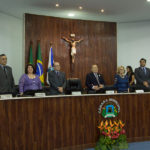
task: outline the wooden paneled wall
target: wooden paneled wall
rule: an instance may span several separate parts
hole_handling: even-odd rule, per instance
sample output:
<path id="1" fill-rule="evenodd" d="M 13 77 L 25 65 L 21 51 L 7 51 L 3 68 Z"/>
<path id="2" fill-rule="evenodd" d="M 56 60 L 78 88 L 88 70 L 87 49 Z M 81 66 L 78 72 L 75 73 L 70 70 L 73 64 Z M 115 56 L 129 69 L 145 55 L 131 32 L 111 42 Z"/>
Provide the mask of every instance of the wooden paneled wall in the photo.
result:
<path id="1" fill-rule="evenodd" d="M 150 140 L 150 94 L 126 94 L 122 95 L 102 95 L 88 96 L 62 97 L 38 98 L 15 100 L 0 100 L 0 150 L 54 150 L 64 148 L 63 150 L 78 150 L 77 145 L 80 150 L 85 149 L 82 147 L 93 147 L 97 141 L 99 137 L 99 131 L 97 127 L 98 125 L 99 119 L 104 120 L 101 115 L 98 114 L 98 108 L 102 101 L 106 99 L 111 98 L 117 100 L 120 106 L 120 111 L 118 118 L 125 122 L 126 126 L 127 137 L 129 141 L 139 141 Z"/>
<path id="2" fill-rule="evenodd" d="M 80 78 L 82 82 L 83 86 L 85 86 L 85 81 L 86 75 L 90 70 L 92 64 L 98 64 L 100 73 L 102 73 L 107 84 L 113 84 L 114 76 L 116 71 L 117 59 L 117 46 L 116 27 L 116 23 L 107 22 L 87 21 L 81 20 L 65 19 L 46 16 L 43 16 L 27 14 L 25 16 L 25 55 L 26 65 L 28 62 L 29 50 L 30 42 L 33 41 L 33 51 L 34 61 L 36 61 L 37 42 L 40 40 L 41 47 L 42 51 L 42 55 L 44 66 L 44 73 L 47 69 L 49 49 L 50 47 L 50 42 L 53 43 L 54 60 L 60 62 L 62 70 L 66 73 L 67 78 L 71 77 Z M 61 39 L 62 36 L 69 37 L 72 32 L 76 35 L 76 39 L 84 39 L 81 43 L 77 45 L 77 51 L 75 63 L 71 66 L 71 61 L 70 52 L 70 47 L 68 43 Z M 71 71 L 71 67 L 74 69 Z M 45 75 L 46 78 L 46 72 Z"/>

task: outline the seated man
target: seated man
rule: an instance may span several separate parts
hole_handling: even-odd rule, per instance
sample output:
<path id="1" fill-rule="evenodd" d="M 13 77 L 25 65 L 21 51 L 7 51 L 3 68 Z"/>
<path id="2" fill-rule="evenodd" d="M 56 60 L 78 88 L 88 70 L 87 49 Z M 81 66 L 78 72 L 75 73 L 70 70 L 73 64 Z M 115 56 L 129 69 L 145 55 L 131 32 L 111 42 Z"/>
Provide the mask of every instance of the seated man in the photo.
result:
<path id="1" fill-rule="evenodd" d="M 66 80 L 65 73 L 61 72 L 60 70 L 60 66 L 59 62 L 55 62 L 54 65 L 54 70 L 49 72 L 48 74 L 48 78 L 50 85 L 50 94 L 54 95 L 63 94 L 64 94 L 64 91 L 66 87 Z"/>
<path id="2" fill-rule="evenodd" d="M 92 65 L 91 71 L 92 71 L 91 73 L 87 74 L 86 79 L 86 85 L 88 89 L 88 94 L 101 93 L 105 92 L 104 91 L 104 85 L 105 83 L 103 78 L 102 75 L 101 76 L 98 72 L 98 66 L 96 65 Z"/>
<path id="3" fill-rule="evenodd" d="M 145 91 L 150 91 L 150 69 L 145 67 L 146 65 L 146 59 L 142 58 L 140 61 L 140 67 L 135 69 L 135 73 L 136 83 L 138 89 L 143 89 Z"/>

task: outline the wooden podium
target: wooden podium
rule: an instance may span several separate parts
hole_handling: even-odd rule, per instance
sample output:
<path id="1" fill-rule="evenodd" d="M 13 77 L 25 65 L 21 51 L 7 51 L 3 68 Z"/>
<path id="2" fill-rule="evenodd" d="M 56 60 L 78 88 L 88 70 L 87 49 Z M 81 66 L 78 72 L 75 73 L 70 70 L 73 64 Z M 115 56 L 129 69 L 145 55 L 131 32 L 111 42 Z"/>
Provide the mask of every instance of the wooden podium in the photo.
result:
<path id="1" fill-rule="evenodd" d="M 0 150 L 58 150 L 62 149 L 66 150 L 79 149 L 94 147 L 97 140 L 99 136 L 98 124 L 99 118 L 102 119 L 102 118 L 98 113 L 98 108 L 101 102 L 106 99 L 111 98 L 117 100 L 120 106 L 120 112 L 118 118 L 127 124 L 126 125 L 127 137 L 129 142 L 138 141 L 150 140 L 150 93 L 145 93 L 141 94 L 120 94 L 108 95 L 104 94 L 100 95 L 92 95 L 70 96 L 68 95 L 64 96 L 37 98 L 16 98 L 9 100 L 0 100 Z"/>

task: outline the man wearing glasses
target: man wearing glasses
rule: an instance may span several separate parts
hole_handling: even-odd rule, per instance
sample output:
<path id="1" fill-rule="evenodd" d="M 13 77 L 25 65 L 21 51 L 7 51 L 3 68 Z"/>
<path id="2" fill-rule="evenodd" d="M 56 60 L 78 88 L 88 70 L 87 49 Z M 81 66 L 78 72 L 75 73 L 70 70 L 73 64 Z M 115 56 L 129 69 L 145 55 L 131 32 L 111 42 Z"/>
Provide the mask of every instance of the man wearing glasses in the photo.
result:
<path id="1" fill-rule="evenodd" d="M 64 91 L 66 87 L 66 78 L 65 73 L 60 71 L 60 66 L 59 62 L 54 62 L 54 70 L 49 72 L 48 77 L 48 78 L 50 85 L 50 94 L 53 95 L 64 94 Z"/>

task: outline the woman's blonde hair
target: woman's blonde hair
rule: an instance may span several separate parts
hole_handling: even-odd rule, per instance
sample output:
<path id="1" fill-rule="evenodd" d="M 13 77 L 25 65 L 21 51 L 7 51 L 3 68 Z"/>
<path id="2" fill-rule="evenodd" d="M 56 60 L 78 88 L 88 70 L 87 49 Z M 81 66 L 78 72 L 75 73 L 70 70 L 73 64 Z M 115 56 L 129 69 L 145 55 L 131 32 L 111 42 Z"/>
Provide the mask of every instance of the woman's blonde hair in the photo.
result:
<path id="1" fill-rule="evenodd" d="M 125 70 L 124 66 L 119 66 L 117 69 L 117 74 L 120 74 L 120 69 L 122 68 L 124 71 L 125 74 Z"/>

